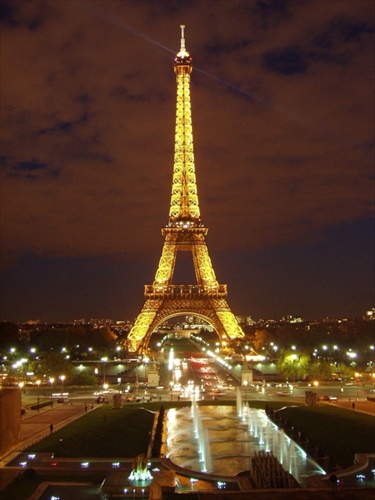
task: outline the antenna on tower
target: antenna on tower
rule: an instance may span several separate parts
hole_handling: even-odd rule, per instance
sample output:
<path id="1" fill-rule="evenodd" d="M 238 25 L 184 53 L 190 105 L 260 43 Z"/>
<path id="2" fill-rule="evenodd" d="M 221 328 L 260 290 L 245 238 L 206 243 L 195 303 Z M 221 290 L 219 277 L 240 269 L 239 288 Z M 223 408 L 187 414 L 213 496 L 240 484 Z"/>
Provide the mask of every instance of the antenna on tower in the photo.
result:
<path id="1" fill-rule="evenodd" d="M 185 25 L 180 25 L 181 31 L 181 47 L 180 51 L 182 52 L 186 52 L 185 44 L 184 31 Z"/>

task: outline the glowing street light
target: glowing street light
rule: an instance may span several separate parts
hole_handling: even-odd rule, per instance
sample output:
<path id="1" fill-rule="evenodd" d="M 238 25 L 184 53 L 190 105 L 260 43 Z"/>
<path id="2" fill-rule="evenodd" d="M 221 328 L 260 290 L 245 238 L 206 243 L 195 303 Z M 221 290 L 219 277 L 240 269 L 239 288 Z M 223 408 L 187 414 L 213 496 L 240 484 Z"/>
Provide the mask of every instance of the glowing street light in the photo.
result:
<path id="1" fill-rule="evenodd" d="M 21 413 L 22 411 L 22 393 L 24 385 L 24 382 L 19 382 L 18 385 L 20 389 L 20 393 L 21 405 Z"/>
<path id="2" fill-rule="evenodd" d="M 356 384 L 357 392 L 356 390 L 357 394 L 356 399 L 358 402 L 359 396 L 359 385 L 360 381 L 359 379 L 360 375 L 357 371 L 355 374 L 357 384 L 356 382 Z"/>
<path id="3" fill-rule="evenodd" d="M 39 390 L 40 388 L 41 380 L 37 380 L 36 382 L 38 390 L 37 388 L 37 412 L 39 413 L 40 394 Z"/>
<path id="4" fill-rule="evenodd" d="M 106 362 L 108 361 L 108 357 L 102 357 L 101 360 L 103 363 L 103 384 L 107 383 L 106 382 L 106 376 L 105 372 L 106 366 Z"/>
<path id="5" fill-rule="evenodd" d="M 59 377 L 61 381 L 61 396 L 63 399 L 63 389 L 64 385 L 65 375 L 60 375 Z"/>
<path id="6" fill-rule="evenodd" d="M 55 379 L 53 378 L 55 377 L 51 377 L 50 376 L 49 381 L 51 385 L 51 408 L 53 405 L 53 384 Z"/>

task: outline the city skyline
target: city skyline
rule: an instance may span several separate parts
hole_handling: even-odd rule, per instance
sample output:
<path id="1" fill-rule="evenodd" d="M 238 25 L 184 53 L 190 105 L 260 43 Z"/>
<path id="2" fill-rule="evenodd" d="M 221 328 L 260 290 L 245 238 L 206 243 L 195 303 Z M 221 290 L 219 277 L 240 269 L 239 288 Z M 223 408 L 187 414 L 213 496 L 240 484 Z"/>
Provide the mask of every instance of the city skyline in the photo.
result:
<path id="1" fill-rule="evenodd" d="M 186 24 L 186 46 L 194 61 L 191 82 L 193 129 L 198 192 L 203 224 L 209 228 L 207 242 L 219 283 L 228 283 L 228 300 L 235 315 L 250 315 L 255 318 L 299 315 L 308 318 L 359 316 L 374 306 L 373 135 L 374 130 L 373 63 L 374 11 L 372 1 L 308 2 L 237 1 L 177 2 L 67 1 L 63 2 L 2 3 L 2 101 L 1 274 L 1 320 L 22 321 L 39 317 L 42 321 L 66 321 L 74 317 L 112 317 L 134 320 L 143 303 L 143 286 L 153 281 L 163 241 L 160 231 L 167 221 L 172 179 L 175 113 L 175 81 L 172 64 L 180 42 L 179 24 Z M 191 279 L 191 275 L 182 262 L 181 276 Z"/>

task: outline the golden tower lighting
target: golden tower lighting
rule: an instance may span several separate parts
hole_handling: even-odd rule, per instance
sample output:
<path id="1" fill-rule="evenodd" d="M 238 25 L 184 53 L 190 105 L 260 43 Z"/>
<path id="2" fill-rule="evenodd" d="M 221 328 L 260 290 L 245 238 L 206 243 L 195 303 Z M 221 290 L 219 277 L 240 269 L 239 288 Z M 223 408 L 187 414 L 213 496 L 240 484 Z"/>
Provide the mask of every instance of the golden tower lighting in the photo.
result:
<path id="1" fill-rule="evenodd" d="M 177 90 L 174 161 L 171 198 L 168 223 L 161 231 L 165 239 L 155 279 L 152 285 L 145 285 L 145 302 L 127 338 L 129 351 L 144 351 L 147 347 L 153 331 L 166 319 L 181 315 L 194 315 L 204 319 L 214 327 L 222 342 L 245 336 L 227 302 L 227 285 L 218 284 L 205 240 L 208 230 L 201 221 L 195 172 L 190 92 L 190 75 L 192 71 L 192 59 L 185 47 L 184 26 L 181 25 L 181 48 L 175 57 L 174 70 L 176 76 Z M 179 251 L 190 251 L 192 255 L 196 279 L 196 284 L 180 285 L 172 283 L 177 255 Z"/>

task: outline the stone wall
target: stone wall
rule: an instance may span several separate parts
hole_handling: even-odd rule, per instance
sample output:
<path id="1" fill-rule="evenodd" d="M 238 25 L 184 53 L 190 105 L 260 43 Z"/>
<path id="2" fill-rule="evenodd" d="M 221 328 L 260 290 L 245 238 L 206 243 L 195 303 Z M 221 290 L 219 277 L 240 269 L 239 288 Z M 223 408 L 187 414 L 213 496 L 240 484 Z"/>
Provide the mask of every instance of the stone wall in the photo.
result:
<path id="1" fill-rule="evenodd" d="M 1 388 L 0 391 L 0 457 L 4 456 L 10 450 L 19 443 L 21 424 L 21 389 L 17 388 Z"/>

